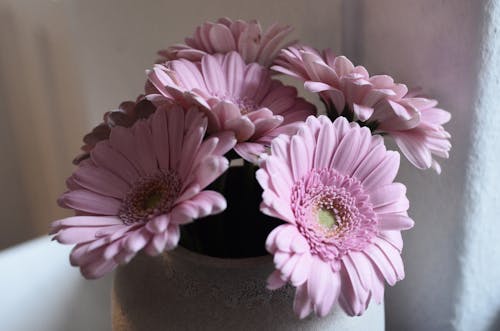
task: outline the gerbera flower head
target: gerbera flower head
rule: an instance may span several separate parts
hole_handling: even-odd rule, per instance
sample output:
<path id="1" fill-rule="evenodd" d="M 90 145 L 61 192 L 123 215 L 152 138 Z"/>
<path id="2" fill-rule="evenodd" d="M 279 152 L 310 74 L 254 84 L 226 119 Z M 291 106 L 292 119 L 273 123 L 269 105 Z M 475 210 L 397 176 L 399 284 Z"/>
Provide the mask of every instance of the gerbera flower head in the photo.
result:
<path id="1" fill-rule="evenodd" d="M 272 69 L 301 79 L 305 81 L 304 87 L 312 92 L 318 92 L 330 109 L 338 114 L 347 117 L 354 115 L 358 120 L 365 121 L 373 114 L 375 104 L 383 99 L 398 100 L 409 91 L 404 84 L 396 84 L 391 76 L 383 75 L 370 76 L 367 70 L 362 66 L 354 66 L 352 62 L 344 56 L 335 56 L 331 50 L 327 49 L 321 53 L 313 48 L 298 45 L 282 50 Z"/>
<path id="2" fill-rule="evenodd" d="M 225 209 L 226 201 L 220 193 L 203 189 L 227 169 L 228 161 L 222 156 L 235 145 L 233 133 L 227 132 L 203 140 L 207 125 L 205 116 L 196 108 L 185 110 L 178 106 L 161 106 L 148 120 L 139 120 L 130 128 L 118 126 L 112 128 L 109 139 L 100 142 L 91 150 L 89 158 L 81 162 L 78 168 L 68 180 L 68 191 L 60 197 L 59 202 L 61 206 L 75 210 L 78 215 L 53 222 L 51 234 L 55 234 L 54 239 L 64 244 L 76 244 L 70 256 L 71 265 L 79 266 L 83 275 L 88 278 L 97 278 L 112 270 L 119 264 L 128 262 L 141 249 L 151 256 L 176 247 L 180 236 L 179 226 L 198 218 L 217 213 Z"/>
<path id="3" fill-rule="evenodd" d="M 283 46 L 282 44 L 284 40 L 293 29 L 289 26 L 282 26 L 278 24 L 274 24 L 265 31 L 262 30 L 259 22 L 255 20 L 249 21 L 238 20 L 234 21 L 228 18 L 222 18 L 215 22 L 206 22 L 197 27 L 193 36 L 185 39 L 185 44 L 177 44 L 172 46 L 165 50 L 161 50 L 157 53 L 163 57 L 160 61 L 165 61 L 184 58 L 191 61 L 200 61 L 203 56 L 207 54 L 214 54 L 218 53 L 223 54 L 233 51 L 237 51 L 246 63 L 256 62 L 266 67 L 270 65 L 277 53 Z"/>
<path id="4" fill-rule="evenodd" d="M 83 160 L 89 157 L 90 152 L 98 142 L 108 139 L 110 134 L 111 128 L 116 126 L 129 127 L 133 125 L 138 119 L 143 119 L 147 118 L 155 111 L 156 107 L 149 101 L 145 99 L 143 95 L 140 95 L 136 101 L 125 101 L 120 104 L 117 109 L 105 113 L 103 117 L 103 122 L 94 128 L 93 128 L 91 132 L 85 135 L 83 139 L 84 144 L 80 149 L 84 152 L 78 156 L 72 161 L 76 166 Z"/>
<path id="5" fill-rule="evenodd" d="M 450 136 L 441 125 L 450 119 L 449 113 L 441 109 L 429 111 L 437 105 L 437 101 L 424 98 L 417 98 L 408 93 L 406 85 L 393 82 L 393 78 L 387 75 L 378 75 L 370 76 L 367 70 L 361 66 L 354 66 L 350 60 L 343 56 L 335 56 L 329 49 L 321 52 L 309 47 L 299 45 L 282 50 L 271 69 L 303 80 L 305 88 L 312 92 L 318 93 L 327 106 L 329 116 L 335 118 L 340 115 L 359 122 L 371 128 L 375 132 L 389 135 L 394 138 L 404 154 L 412 164 L 421 169 L 434 168 L 438 173 L 440 169 L 439 164 L 432 158 L 432 154 L 442 157 L 448 157 L 448 152 L 451 147 L 449 140 Z M 428 114 L 423 116 L 422 111 Z"/>
<path id="6" fill-rule="evenodd" d="M 311 116 L 297 134 L 290 137 L 280 136 L 271 142 L 271 155 L 262 160 L 256 177 L 263 189 L 261 211 L 266 214 L 284 220 L 286 224 L 278 226 L 269 235 L 266 242 L 266 248 L 274 257 L 275 270 L 268 279 L 268 288 L 273 289 L 280 288 L 288 282 L 297 287 L 293 309 L 302 318 L 314 311 L 321 316 L 327 315 L 336 301 L 349 315 L 361 315 L 366 309 L 371 299 L 379 303 L 383 298 L 384 280 L 391 285 L 405 276 L 400 254 L 402 247 L 400 231 L 413 227 L 413 222 L 407 215 L 409 203 L 405 195 L 406 189 L 404 185 L 393 182 L 399 167 L 399 153 L 387 151 L 380 136 L 372 136 L 369 129 L 340 117 L 332 123 L 325 115 L 317 118 Z"/>
<path id="7" fill-rule="evenodd" d="M 239 143 L 235 147 L 236 152 L 250 162 L 255 162 L 260 154 L 264 152 L 272 139 L 280 134 L 295 134 L 298 124 L 308 116 L 315 113 L 315 107 L 303 99 L 297 96 L 297 90 L 293 87 L 283 85 L 280 81 L 271 79 L 270 71 L 256 63 L 246 64 L 237 52 L 231 52 L 224 55 L 205 55 L 200 62 L 196 63 L 183 59 L 168 62 L 163 65 L 156 65 L 154 69 L 149 72 L 149 80 L 150 84 L 147 88 L 147 98 L 157 105 L 165 101 L 172 100 L 183 103 L 196 104 L 204 110 L 208 119 L 208 132 L 233 131 Z"/>
<path id="8" fill-rule="evenodd" d="M 381 125 L 377 128 L 377 132 L 388 134 L 394 139 L 399 148 L 409 161 L 419 169 L 433 168 L 438 174 L 441 173 L 441 167 L 435 158 L 435 156 L 448 159 L 451 148 L 450 140 L 451 136 L 442 126 L 451 119 L 451 113 L 437 107 L 438 101 L 421 97 L 406 97 L 399 102 L 405 104 L 407 108 L 413 108 L 419 113 L 419 120 L 418 124 L 409 128 L 396 117 L 392 116 L 385 121 L 380 121 Z M 373 115 L 375 121 L 378 121 L 377 116 L 384 116 L 381 110 Z"/>

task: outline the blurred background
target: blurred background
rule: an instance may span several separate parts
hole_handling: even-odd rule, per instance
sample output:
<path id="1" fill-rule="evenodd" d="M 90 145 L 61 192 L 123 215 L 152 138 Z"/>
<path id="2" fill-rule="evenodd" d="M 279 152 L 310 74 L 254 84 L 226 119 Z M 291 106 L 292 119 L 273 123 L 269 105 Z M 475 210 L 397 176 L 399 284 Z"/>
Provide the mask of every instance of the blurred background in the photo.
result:
<path id="1" fill-rule="evenodd" d="M 123 100 L 133 100 L 142 92 L 146 70 L 156 59 L 156 50 L 181 41 L 204 21 L 226 16 L 235 19 L 258 19 L 265 28 L 276 21 L 295 27 L 292 37 L 319 48 L 331 48 L 338 54 L 345 54 L 356 64 L 362 64 L 373 74 L 387 73 L 410 86 L 421 86 L 426 94 L 439 100 L 441 107 L 451 112 L 453 117 L 446 128 L 452 135 L 451 159 L 442 162 L 443 174 L 439 176 L 430 171 L 417 171 L 403 158 L 399 180 L 407 185 L 415 228 L 404 234 L 406 279 L 387 291 L 386 300 L 387 330 L 500 330 L 500 260 L 498 207 L 500 180 L 500 103 L 497 98 L 500 87 L 500 3 L 493 0 L 434 0 L 415 1 L 379 0 L 255 1 L 237 2 L 229 0 L 205 1 L 35 0 L 0 0 L 0 250 L 47 233 L 50 221 L 70 215 L 54 203 L 65 187 L 64 182 L 73 169 L 71 161 L 78 153 L 83 135 L 100 122 L 104 112 L 116 108 Z"/>

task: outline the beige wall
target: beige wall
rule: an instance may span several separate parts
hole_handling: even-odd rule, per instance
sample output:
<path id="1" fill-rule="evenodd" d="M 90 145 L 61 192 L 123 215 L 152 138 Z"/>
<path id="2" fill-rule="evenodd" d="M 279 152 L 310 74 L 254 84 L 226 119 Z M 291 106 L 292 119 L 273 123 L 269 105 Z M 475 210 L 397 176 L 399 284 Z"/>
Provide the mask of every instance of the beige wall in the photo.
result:
<path id="1" fill-rule="evenodd" d="M 71 171 L 70 159 L 80 144 L 78 136 L 85 131 L 85 101 L 80 90 L 79 68 L 75 64 L 74 50 L 69 42 L 70 37 L 67 17 L 63 6 L 52 2 L 20 1 L 5 1 L 0 4 L 0 98 L 0 119 L 3 138 L 0 142 L 2 161 L 0 200 L 1 213 L 0 232 L 0 248 L 18 241 L 47 232 L 49 221 L 65 213 L 56 207 L 55 200 L 64 187 L 64 179 Z"/>
<path id="2" fill-rule="evenodd" d="M 144 71 L 155 61 L 157 50 L 175 42 L 180 42 L 201 22 L 225 16 L 248 19 L 258 18 L 265 27 L 276 21 L 295 26 L 294 38 L 306 39 L 315 46 L 341 49 L 341 1 L 316 0 L 317 8 L 304 1 L 212 1 L 177 1 L 17 0 L 1 0 L 0 5 L 0 125 L 1 133 L 0 152 L 2 156 L 0 200 L 0 249 L 25 239 L 46 233 L 50 221 L 68 214 L 56 206 L 55 201 L 64 188 L 64 180 L 72 171 L 71 160 L 78 150 L 83 134 L 99 122 L 104 112 L 115 107 L 123 100 L 133 99 L 141 92 L 145 79 Z"/>

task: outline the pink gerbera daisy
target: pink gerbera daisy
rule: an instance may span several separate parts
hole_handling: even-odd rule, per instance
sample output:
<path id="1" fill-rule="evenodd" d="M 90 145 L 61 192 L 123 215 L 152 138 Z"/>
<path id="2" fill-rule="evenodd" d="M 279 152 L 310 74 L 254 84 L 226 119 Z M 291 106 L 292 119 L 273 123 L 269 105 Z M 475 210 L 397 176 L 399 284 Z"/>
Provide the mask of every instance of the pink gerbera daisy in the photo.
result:
<path id="1" fill-rule="evenodd" d="M 93 128 L 91 132 L 85 135 L 83 139 L 84 145 L 82 148 L 83 153 L 76 157 L 73 162 L 76 166 L 83 160 L 89 157 L 90 152 L 98 142 L 109 138 L 111 128 L 117 126 L 130 127 L 139 119 L 147 118 L 155 111 L 156 107 L 149 101 L 145 99 L 143 95 L 140 95 L 135 102 L 133 101 L 126 101 L 121 103 L 118 107 L 118 109 L 106 112 L 103 117 L 103 122 L 94 128 Z"/>
<path id="2" fill-rule="evenodd" d="M 232 133 L 226 132 L 202 141 L 208 124 L 201 111 L 193 108 L 186 111 L 178 106 L 160 108 L 147 120 L 139 120 L 132 128 L 112 127 L 109 139 L 98 143 L 90 153 L 90 158 L 81 162 L 78 168 L 68 180 L 68 191 L 58 200 L 61 206 L 75 210 L 78 215 L 53 222 L 51 232 L 56 240 L 64 244 L 76 244 L 70 259 L 72 265 L 80 266 L 82 274 L 88 278 L 97 278 L 112 270 L 119 264 L 128 262 L 142 248 L 147 254 L 154 255 L 176 247 L 180 236 L 179 226 L 190 222 L 194 219 L 217 213 L 225 209 L 226 201 L 220 193 L 203 189 L 227 169 L 229 163 L 222 155 L 234 146 L 235 140 Z"/>
<path id="3" fill-rule="evenodd" d="M 413 222 L 407 215 L 409 203 L 405 195 L 406 189 L 404 185 L 393 182 L 399 168 L 399 153 L 387 151 L 380 136 L 371 136 L 370 130 L 340 117 L 333 124 L 325 115 L 317 118 L 311 116 L 297 134 L 291 137 L 281 136 L 272 141 L 270 155 L 263 160 L 257 174 L 257 178 L 264 191 L 261 212 L 288 222 L 274 229 L 267 238 L 266 248 L 274 256 L 275 270 L 268 279 L 268 288 L 273 289 L 280 288 L 288 282 L 297 287 L 293 309 L 302 319 L 314 311 L 320 316 L 326 315 L 337 301 L 349 315 L 362 315 L 372 298 L 380 304 L 384 291 L 384 279 L 392 286 L 405 275 L 401 256 L 402 242 L 400 230 L 412 228 Z"/>
<path id="4" fill-rule="evenodd" d="M 308 116 L 315 113 L 315 107 L 298 96 L 295 88 L 290 86 L 284 86 L 280 81 L 271 79 L 269 71 L 256 63 L 246 65 L 239 53 L 231 52 L 224 55 L 205 55 L 199 63 L 194 63 L 184 59 L 171 61 L 163 65 L 157 65 L 149 74 L 149 79 L 152 86 L 147 87 L 147 98 L 156 104 L 160 104 L 166 100 L 175 100 L 182 103 L 188 100 L 197 104 L 205 110 L 208 118 L 208 132 L 216 132 L 229 130 L 234 132 L 238 142 L 235 148 L 236 152 L 248 161 L 255 162 L 260 154 L 264 152 L 271 140 L 280 134 L 295 134 L 298 124 Z"/>
<path id="5" fill-rule="evenodd" d="M 443 128 L 443 124 L 447 123 L 451 118 L 451 113 L 436 107 L 438 103 L 437 101 L 420 97 L 408 97 L 400 101 L 419 111 L 419 121 L 416 126 L 408 128 L 397 125 L 390 125 L 390 120 L 386 121 L 380 121 L 380 126 L 376 128 L 376 132 L 387 133 L 393 138 L 400 149 L 409 161 L 419 169 L 424 169 L 433 168 L 438 174 L 441 173 L 441 167 L 434 157 L 437 156 L 444 158 L 448 158 L 451 147 L 450 139 L 451 135 Z M 378 115 L 383 116 L 382 112 L 373 115 L 376 121 Z"/>
<path id="6" fill-rule="evenodd" d="M 272 68 L 277 71 L 299 78 L 305 81 L 304 85 L 306 89 L 318 93 L 329 109 L 329 115 L 334 118 L 340 115 L 356 120 L 369 127 L 377 133 L 387 134 L 393 137 L 404 154 L 412 164 L 421 169 L 433 168 L 439 172 L 439 164 L 432 158 L 432 154 L 442 157 L 448 157 L 448 152 L 451 147 L 449 140 L 450 136 L 442 126 L 450 117 L 449 113 L 443 110 L 435 108 L 437 101 L 424 98 L 415 98 L 407 95 L 408 89 L 404 84 L 397 84 L 390 76 L 384 75 L 371 76 L 363 66 L 355 66 L 345 56 L 335 56 L 330 50 L 326 50 L 321 53 L 314 49 L 306 46 L 296 46 L 283 50 Z M 430 113 L 439 115 L 429 117 Z M 424 110 L 426 119 L 422 119 Z M 430 125 L 433 129 L 427 129 Z"/>
<path id="7" fill-rule="evenodd" d="M 336 113 L 348 117 L 354 115 L 358 120 L 365 121 L 372 115 L 377 102 L 383 99 L 397 100 L 404 96 L 408 90 L 404 84 L 396 84 L 390 76 L 384 75 L 369 76 L 368 71 L 362 66 L 354 66 L 350 60 L 343 56 L 335 56 L 331 50 L 327 49 L 322 54 L 312 48 L 305 46 L 296 46 L 283 50 L 272 69 L 304 80 L 306 89 L 319 93 L 325 103 Z"/>
<path id="8" fill-rule="evenodd" d="M 264 66 L 269 66 L 280 49 L 283 41 L 292 30 L 291 26 L 281 26 L 278 24 L 274 24 L 267 30 L 263 32 L 259 22 L 254 20 L 248 22 L 241 20 L 233 21 L 228 18 L 222 18 L 215 22 L 206 22 L 196 28 L 195 34 L 191 37 L 185 39 L 185 44 L 178 44 L 157 52 L 162 56 L 164 61 L 184 58 L 191 61 L 200 61 L 203 56 L 207 54 L 214 54 L 218 53 L 223 54 L 233 51 L 237 51 L 242 57 L 246 63 L 257 62 Z"/>

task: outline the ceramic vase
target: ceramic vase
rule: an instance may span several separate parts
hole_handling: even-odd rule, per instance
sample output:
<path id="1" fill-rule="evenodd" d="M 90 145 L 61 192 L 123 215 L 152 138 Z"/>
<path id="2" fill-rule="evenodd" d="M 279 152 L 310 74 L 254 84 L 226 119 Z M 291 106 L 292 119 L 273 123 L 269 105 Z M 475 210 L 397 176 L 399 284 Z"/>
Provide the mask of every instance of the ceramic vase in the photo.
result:
<path id="1" fill-rule="evenodd" d="M 300 321 L 293 313 L 294 288 L 289 286 L 275 291 L 267 290 L 265 284 L 266 279 L 273 269 L 272 256 L 237 259 L 228 259 L 216 258 L 198 254 L 179 247 L 174 250 L 157 257 L 139 255 L 127 265 L 119 268 L 115 274 L 112 297 L 112 323 L 114 331 L 201 330 L 337 330 L 349 331 L 360 330 L 380 331 L 384 330 L 384 306 L 371 303 L 369 308 L 362 317 L 349 317 L 337 306 L 324 319 L 312 315 Z"/>

